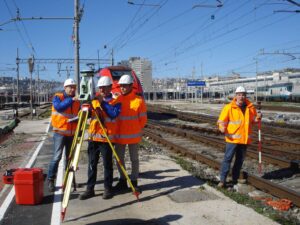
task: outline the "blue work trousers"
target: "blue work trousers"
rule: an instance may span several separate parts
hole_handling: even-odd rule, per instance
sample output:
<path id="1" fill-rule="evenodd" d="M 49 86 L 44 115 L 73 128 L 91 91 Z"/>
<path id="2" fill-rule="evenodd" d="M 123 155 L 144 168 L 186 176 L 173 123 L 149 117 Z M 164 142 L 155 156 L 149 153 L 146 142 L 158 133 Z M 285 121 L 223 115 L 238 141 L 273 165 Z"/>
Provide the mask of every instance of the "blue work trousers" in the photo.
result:
<path id="1" fill-rule="evenodd" d="M 94 190 L 95 184 L 96 184 L 97 174 L 97 165 L 99 160 L 99 156 L 101 152 L 103 161 L 104 173 L 104 188 L 107 189 L 112 189 L 113 177 L 113 168 L 112 155 L 112 151 L 108 143 L 104 142 L 100 142 L 90 141 L 88 144 L 88 159 L 89 157 L 88 173 L 87 190 Z"/>
<path id="2" fill-rule="evenodd" d="M 243 144 L 226 143 L 226 146 L 225 153 L 221 168 L 220 179 L 221 182 L 225 183 L 226 181 L 227 176 L 229 172 L 231 163 L 234 155 L 235 155 L 235 160 L 234 165 L 232 168 L 232 180 L 233 182 L 237 182 L 246 154 L 247 145 Z"/>
<path id="3" fill-rule="evenodd" d="M 56 178 L 58 167 L 58 165 L 62 157 L 63 150 L 65 147 L 65 157 L 66 155 L 65 167 L 67 164 L 68 156 L 72 145 L 73 137 L 74 136 L 64 136 L 58 133 L 54 132 L 53 137 L 54 146 L 53 151 L 53 157 L 50 163 L 48 170 L 48 178 L 49 180 L 54 179 Z"/>

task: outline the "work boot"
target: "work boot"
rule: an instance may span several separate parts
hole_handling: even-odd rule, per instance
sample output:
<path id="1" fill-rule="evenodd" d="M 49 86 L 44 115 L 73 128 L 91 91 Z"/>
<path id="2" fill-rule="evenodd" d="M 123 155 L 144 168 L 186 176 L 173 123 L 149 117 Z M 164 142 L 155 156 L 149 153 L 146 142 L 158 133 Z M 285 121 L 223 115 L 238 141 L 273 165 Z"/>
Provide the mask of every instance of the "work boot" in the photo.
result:
<path id="1" fill-rule="evenodd" d="M 105 189 L 102 196 L 103 199 L 111 199 L 113 197 L 113 193 L 111 189 Z"/>
<path id="2" fill-rule="evenodd" d="M 142 193 L 142 191 L 140 187 L 138 187 L 138 182 L 139 181 L 135 180 L 130 181 L 132 182 L 132 184 L 137 192 Z"/>
<path id="3" fill-rule="evenodd" d="M 95 194 L 94 190 L 87 190 L 79 196 L 80 201 L 81 200 L 85 200 L 91 198 L 95 196 Z"/>
<path id="4" fill-rule="evenodd" d="M 55 192 L 55 187 L 54 180 L 53 179 L 49 179 L 48 182 L 48 188 L 49 192 Z"/>
<path id="5" fill-rule="evenodd" d="M 114 192 L 118 192 L 125 191 L 128 189 L 127 182 L 127 181 L 123 179 L 119 179 L 118 184 L 117 182 L 116 186 L 113 187 Z"/>

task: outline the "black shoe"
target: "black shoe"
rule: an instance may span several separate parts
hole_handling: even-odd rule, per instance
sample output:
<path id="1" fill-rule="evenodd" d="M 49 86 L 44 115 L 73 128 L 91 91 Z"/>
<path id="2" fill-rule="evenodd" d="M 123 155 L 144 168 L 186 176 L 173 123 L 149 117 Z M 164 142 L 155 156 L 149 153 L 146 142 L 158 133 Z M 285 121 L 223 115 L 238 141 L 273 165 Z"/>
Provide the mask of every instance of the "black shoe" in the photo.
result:
<path id="1" fill-rule="evenodd" d="M 86 190 L 84 193 L 79 196 L 80 201 L 81 200 L 85 200 L 91 198 L 95 196 L 95 194 L 94 190 Z"/>
<path id="2" fill-rule="evenodd" d="M 233 186 L 239 183 L 238 182 L 237 180 L 232 180 L 232 182 L 231 182 Z"/>
<path id="3" fill-rule="evenodd" d="M 130 181 L 132 182 L 132 184 L 137 192 L 142 193 L 142 191 L 140 187 L 138 187 L 138 182 L 135 180 Z"/>
<path id="4" fill-rule="evenodd" d="M 117 182 L 116 186 L 113 187 L 113 191 L 115 192 L 119 192 L 128 190 L 127 181 L 122 179 L 120 179 L 118 183 Z"/>
<path id="5" fill-rule="evenodd" d="M 48 182 L 48 188 L 49 192 L 55 192 L 55 187 L 54 180 L 53 179 L 49 179 Z"/>
<path id="6" fill-rule="evenodd" d="M 111 199 L 113 197 L 113 193 L 111 189 L 105 189 L 102 196 L 103 199 Z"/>

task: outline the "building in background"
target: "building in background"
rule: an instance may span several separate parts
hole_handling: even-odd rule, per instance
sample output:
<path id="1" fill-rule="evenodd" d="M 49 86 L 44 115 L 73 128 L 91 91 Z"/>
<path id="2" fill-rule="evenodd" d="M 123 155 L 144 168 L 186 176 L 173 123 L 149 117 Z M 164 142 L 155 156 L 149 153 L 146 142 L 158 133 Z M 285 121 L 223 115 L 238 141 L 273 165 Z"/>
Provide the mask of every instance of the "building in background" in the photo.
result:
<path id="1" fill-rule="evenodd" d="M 128 61 L 129 62 L 129 66 L 133 69 L 140 80 L 141 83 L 145 92 L 153 90 L 152 89 L 152 62 L 147 59 L 146 59 L 139 57 L 130 57 Z"/>

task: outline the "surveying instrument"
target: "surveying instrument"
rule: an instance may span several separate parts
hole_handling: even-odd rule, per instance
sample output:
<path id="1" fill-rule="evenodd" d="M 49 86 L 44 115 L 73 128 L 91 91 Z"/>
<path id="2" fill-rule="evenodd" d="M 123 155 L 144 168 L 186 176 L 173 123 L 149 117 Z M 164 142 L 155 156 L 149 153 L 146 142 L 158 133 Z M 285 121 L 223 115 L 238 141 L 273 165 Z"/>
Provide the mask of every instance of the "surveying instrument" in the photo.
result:
<path id="1" fill-rule="evenodd" d="M 99 109 L 95 109 L 91 103 L 91 102 L 95 97 L 94 73 L 94 70 L 81 71 L 81 80 L 79 90 L 80 90 L 79 99 L 82 103 L 81 109 L 78 114 L 78 122 L 73 140 L 68 158 L 68 164 L 66 168 L 63 180 L 62 188 L 63 192 L 63 197 L 61 215 L 61 220 L 63 221 L 65 216 L 71 192 L 72 184 L 74 185 L 76 191 L 75 174 L 76 170 L 78 169 L 78 165 L 81 147 L 83 142 L 88 116 L 89 118 L 89 113 L 94 112 L 96 118 L 110 147 L 115 158 L 127 180 L 131 188 L 133 193 L 139 201 L 139 193 L 132 184 L 130 179 L 115 150 L 113 145 L 108 137 L 103 123 L 101 122 L 100 117 L 97 112 Z M 100 105 L 100 110 L 104 110 L 101 107 Z"/>

